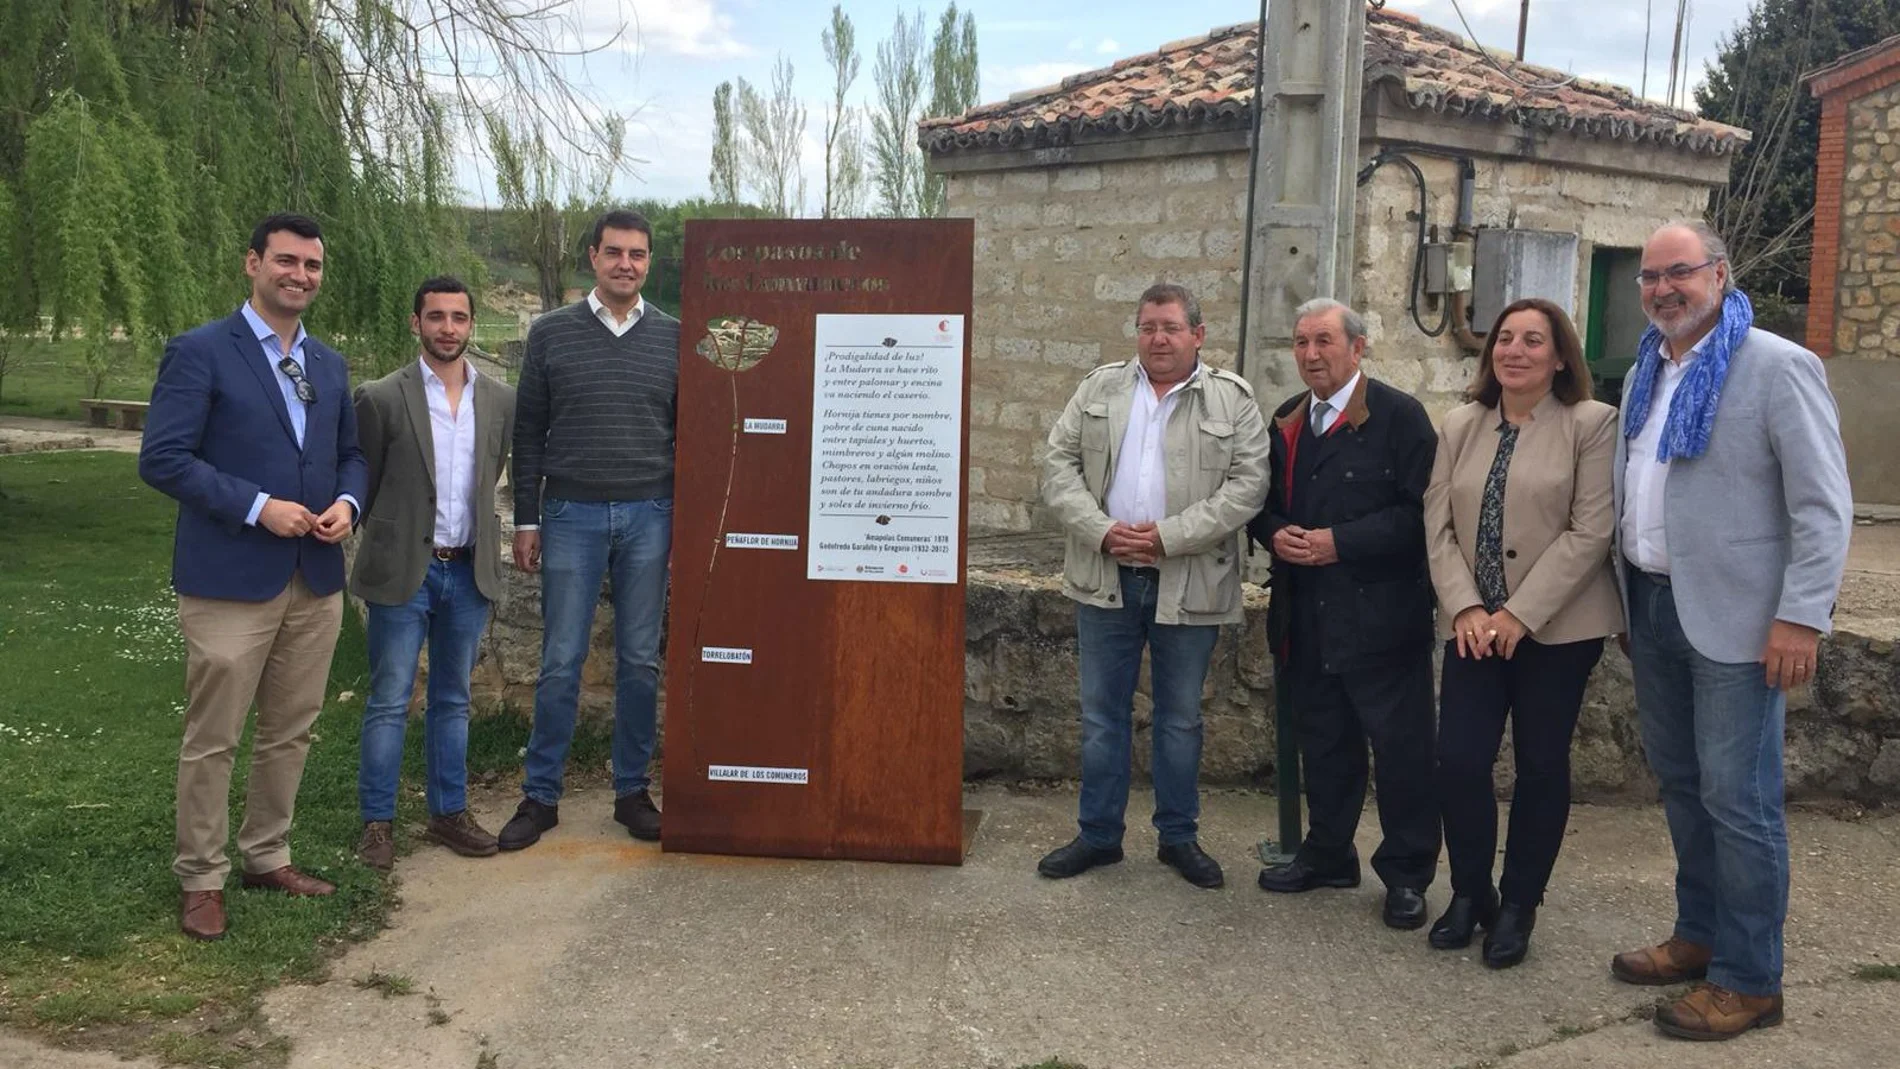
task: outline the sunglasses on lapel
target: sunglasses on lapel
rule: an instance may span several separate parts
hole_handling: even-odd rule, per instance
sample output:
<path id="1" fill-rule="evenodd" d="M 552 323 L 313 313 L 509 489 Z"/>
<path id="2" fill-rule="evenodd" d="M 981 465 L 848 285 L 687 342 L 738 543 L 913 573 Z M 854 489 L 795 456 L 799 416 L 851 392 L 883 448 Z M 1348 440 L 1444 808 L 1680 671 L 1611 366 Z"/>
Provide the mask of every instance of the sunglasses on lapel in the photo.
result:
<path id="1" fill-rule="evenodd" d="M 302 368 L 288 355 L 278 361 L 278 368 L 291 380 L 296 397 L 308 406 L 314 404 L 317 399 L 317 393 L 313 383 L 306 378 Z"/>

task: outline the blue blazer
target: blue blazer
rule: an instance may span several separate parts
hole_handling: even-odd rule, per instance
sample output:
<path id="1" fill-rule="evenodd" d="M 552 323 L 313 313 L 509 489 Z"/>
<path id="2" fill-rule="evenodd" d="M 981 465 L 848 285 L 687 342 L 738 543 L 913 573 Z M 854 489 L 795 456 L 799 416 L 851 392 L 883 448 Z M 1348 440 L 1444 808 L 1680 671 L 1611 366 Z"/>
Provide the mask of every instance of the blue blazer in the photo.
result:
<path id="1" fill-rule="evenodd" d="M 344 494 L 367 501 L 367 467 L 359 445 L 346 364 L 340 354 L 307 336 L 304 348 L 305 373 L 318 395 L 307 414 L 305 444 L 300 451 L 279 383 L 241 311 L 169 340 L 159 368 L 140 452 L 139 471 L 146 483 L 178 501 L 172 584 L 181 595 L 254 602 L 276 598 L 299 571 L 312 592 L 324 596 L 342 589 L 346 573 L 341 545 L 326 545 L 312 535 L 290 540 L 244 522 L 259 492 L 300 503 L 320 514 Z"/>

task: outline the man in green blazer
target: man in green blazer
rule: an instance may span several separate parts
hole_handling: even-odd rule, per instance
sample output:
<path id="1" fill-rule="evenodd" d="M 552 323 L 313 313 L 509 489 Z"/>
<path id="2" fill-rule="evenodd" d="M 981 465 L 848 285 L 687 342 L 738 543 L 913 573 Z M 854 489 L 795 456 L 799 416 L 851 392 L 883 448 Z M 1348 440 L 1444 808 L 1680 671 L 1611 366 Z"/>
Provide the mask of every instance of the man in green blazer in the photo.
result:
<path id="1" fill-rule="evenodd" d="M 359 803 L 365 827 L 356 853 L 367 866 L 387 871 L 393 863 L 392 827 L 407 713 L 424 642 L 429 652 L 425 722 L 427 837 L 466 857 L 496 854 L 496 839 L 466 812 L 466 753 L 471 674 L 492 605 L 502 597 L 501 542 L 494 497 L 512 442 L 516 392 L 495 377 L 479 375 L 464 356 L 473 328 L 473 296 L 460 280 L 442 276 L 425 281 L 415 295 L 411 326 L 420 341 L 420 358 L 356 391 L 355 405 L 370 484 L 350 589 L 367 603 L 371 676 L 361 740 Z"/>

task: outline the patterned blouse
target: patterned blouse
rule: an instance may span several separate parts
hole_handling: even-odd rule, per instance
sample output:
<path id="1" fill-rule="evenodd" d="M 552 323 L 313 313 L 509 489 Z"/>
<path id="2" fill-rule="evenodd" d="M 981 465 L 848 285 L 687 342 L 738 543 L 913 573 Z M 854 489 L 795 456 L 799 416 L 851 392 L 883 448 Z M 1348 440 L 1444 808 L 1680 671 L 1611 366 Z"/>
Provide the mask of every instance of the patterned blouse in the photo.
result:
<path id="1" fill-rule="evenodd" d="M 1475 576 L 1480 596 L 1486 612 L 1497 613 L 1509 597 L 1503 567 L 1502 532 L 1506 479 L 1519 431 L 1518 425 L 1503 420 L 1497 429 L 1500 437 L 1497 453 L 1486 480 L 1480 511 L 1475 552 Z"/>

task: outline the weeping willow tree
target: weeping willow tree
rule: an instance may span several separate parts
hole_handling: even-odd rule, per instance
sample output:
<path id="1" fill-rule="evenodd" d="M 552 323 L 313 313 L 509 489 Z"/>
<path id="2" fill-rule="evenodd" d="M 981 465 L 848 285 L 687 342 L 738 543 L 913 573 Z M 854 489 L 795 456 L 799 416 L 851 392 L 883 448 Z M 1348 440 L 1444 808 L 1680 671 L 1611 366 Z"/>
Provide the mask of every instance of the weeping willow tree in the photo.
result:
<path id="1" fill-rule="evenodd" d="M 0 13 L 0 241 L 0 272 L 0 329 L 13 335 L 49 320 L 53 331 L 81 339 L 89 385 L 96 390 L 129 340 L 140 347 L 236 307 L 246 291 L 240 259 L 254 221 L 276 210 L 301 211 L 324 225 L 327 262 L 323 294 L 312 308 L 308 326 L 336 342 L 365 373 L 393 365 L 414 349 L 406 326 L 414 284 L 429 274 L 473 266 L 453 213 L 452 139 L 472 129 L 481 106 L 499 97 L 528 122 L 589 136 L 590 127 L 565 121 L 589 105 L 564 78 L 560 47 L 574 17 L 560 0 L 10 0 Z"/>

